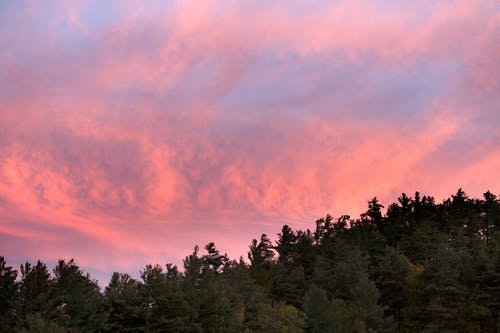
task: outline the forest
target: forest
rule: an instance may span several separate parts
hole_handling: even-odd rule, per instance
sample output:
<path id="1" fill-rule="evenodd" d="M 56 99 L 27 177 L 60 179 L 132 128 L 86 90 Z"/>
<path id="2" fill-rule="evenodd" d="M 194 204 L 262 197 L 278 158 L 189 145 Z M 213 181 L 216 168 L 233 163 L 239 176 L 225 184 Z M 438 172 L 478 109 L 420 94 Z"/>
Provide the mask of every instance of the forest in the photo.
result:
<path id="1" fill-rule="evenodd" d="M 311 332 L 500 332 L 500 199 L 489 191 L 480 199 L 468 197 L 460 188 L 455 194 L 438 204 L 433 197 L 416 192 L 412 197 L 404 194 L 386 208 L 375 198 L 369 201 L 367 211 L 354 219 L 347 215 L 335 217 L 328 215 L 319 219 L 308 230 L 294 230 L 285 224 L 277 235 L 275 243 L 265 234 L 249 243 L 248 258 L 231 259 L 210 242 L 202 248 L 195 246 L 193 252 L 185 257 L 182 269 L 172 265 L 146 265 L 136 280 L 126 273 L 114 272 L 104 289 L 72 260 L 60 260 L 53 269 L 40 261 L 22 264 L 18 269 L 8 265 L 6 257 L 0 257 L 0 332 L 82 332 L 205 332 L 209 333 L 240 332 Z"/>

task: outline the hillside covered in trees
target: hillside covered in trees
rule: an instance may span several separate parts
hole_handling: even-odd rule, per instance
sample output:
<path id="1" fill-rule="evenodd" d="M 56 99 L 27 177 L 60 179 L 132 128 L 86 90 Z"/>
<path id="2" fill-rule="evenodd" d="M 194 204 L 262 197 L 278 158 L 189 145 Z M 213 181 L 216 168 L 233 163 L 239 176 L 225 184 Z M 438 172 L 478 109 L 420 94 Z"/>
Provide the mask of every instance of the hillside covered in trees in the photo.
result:
<path id="1" fill-rule="evenodd" d="M 273 244 L 265 233 L 249 245 L 248 260 L 233 260 L 220 253 L 213 242 L 185 257 L 183 270 L 171 264 L 164 266 L 148 265 L 141 271 L 139 281 L 124 273 L 114 273 L 104 290 L 72 260 L 61 260 L 52 271 L 42 262 L 23 264 L 18 270 L 9 266 L 4 257 L 0 257 L 0 332 L 271 332 L 498 332 L 500 328 L 500 200 L 488 191 L 481 200 L 469 198 L 461 189 L 442 203 L 436 203 L 433 197 L 416 194 L 412 197 L 403 194 L 386 209 L 375 198 L 369 202 L 368 210 L 355 220 L 346 215 L 335 218 L 329 215 L 316 221 L 310 230 L 293 230 L 285 224 Z"/>

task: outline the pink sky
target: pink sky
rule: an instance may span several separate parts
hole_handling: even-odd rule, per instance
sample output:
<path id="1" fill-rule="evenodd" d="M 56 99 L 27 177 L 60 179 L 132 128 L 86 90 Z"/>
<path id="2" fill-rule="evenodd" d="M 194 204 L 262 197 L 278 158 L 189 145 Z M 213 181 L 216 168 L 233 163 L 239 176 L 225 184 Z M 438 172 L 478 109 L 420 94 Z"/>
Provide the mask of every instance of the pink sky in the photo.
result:
<path id="1" fill-rule="evenodd" d="M 153 2 L 50 1 L 44 2 L 0 2 L 0 253 L 13 265 L 40 258 L 51 264 L 59 258 L 74 258 L 82 267 L 104 282 L 114 270 L 135 274 L 148 263 L 180 263 L 195 245 L 213 241 L 233 258 L 245 256 L 249 242 L 264 232 L 274 237 L 285 222 L 295 228 L 314 228 L 314 220 L 326 214 L 359 216 L 374 195 L 387 205 L 403 192 L 411 194 L 417 190 L 441 200 L 462 187 L 470 196 L 479 197 L 487 190 L 500 193 L 500 6 L 493 1 L 423 1 L 406 3 L 389 1 L 307 1 L 301 2 L 193 1 Z"/>

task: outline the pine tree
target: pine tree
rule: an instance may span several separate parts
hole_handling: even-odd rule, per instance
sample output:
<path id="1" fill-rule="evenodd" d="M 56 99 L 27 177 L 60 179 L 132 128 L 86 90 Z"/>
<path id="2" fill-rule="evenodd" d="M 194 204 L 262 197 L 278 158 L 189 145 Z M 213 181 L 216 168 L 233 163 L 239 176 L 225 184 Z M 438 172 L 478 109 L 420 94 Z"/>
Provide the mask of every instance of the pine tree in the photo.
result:
<path id="1" fill-rule="evenodd" d="M 106 330 L 107 318 L 104 306 L 104 301 L 96 281 L 92 280 L 88 274 L 84 274 L 76 264 L 72 258 L 70 261 L 59 260 L 57 265 L 54 270 L 56 290 L 56 301 L 61 313 L 58 322 L 63 326 L 82 333 L 91 332 L 102 332 Z"/>
<path id="2" fill-rule="evenodd" d="M 104 293 L 105 300 L 108 307 L 109 315 L 108 324 L 108 332 L 146 332 L 146 328 L 145 313 L 142 307 L 142 301 L 140 292 L 141 288 L 141 284 L 127 274 L 115 272 L 112 275 L 109 283 L 106 287 Z"/>
<path id="3" fill-rule="evenodd" d="M 15 310 L 17 285 L 16 281 L 17 275 L 17 271 L 10 266 L 8 266 L 3 256 L 0 256 L 0 332 L 11 332 L 14 325 L 16 315 Z"/>
<path id="4" fill-rule="evenodd" d="M 47 321 L 53 321 L 61 311 L 57 309 L 56 296 L 56 287 L 54 282 L 51 278 L 49 271 L 46 265 L 38 260 L 35 266 L 31 265 L 30 263 L 26 263 L 20 267 L 21 275 L 21 281 L 19 287 L 19 297 L 18 302 L 19 317 L 22 326 L 27 326 L 28 317 L 32 316 L 33 321 L 38 322 L 38 316 Z"/>

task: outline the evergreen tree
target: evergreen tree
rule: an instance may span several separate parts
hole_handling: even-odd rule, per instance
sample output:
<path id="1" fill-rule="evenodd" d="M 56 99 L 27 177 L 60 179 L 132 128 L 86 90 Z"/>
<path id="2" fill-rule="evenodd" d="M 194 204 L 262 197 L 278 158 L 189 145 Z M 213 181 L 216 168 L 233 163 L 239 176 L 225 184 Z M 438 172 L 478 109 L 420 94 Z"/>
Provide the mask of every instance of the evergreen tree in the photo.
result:
<path id="1" fill-rule="evenodd" d="M 288 225 L 283 225 L 281 233 L 278 234 L 278 238 L 275 248 L 279 256 L 278 258 L 278 262 L 284 264 L 293 263 L 296 258 L 297 254 L 297 249 L 296 245 L 297 237 L 293 231 Z"/>
<path id="2" fill-rule="evenodd" d="M 18 308 L 21 325 L 27 327 L 27 322 L 30 315 L 33 322 L 39 322 L 38 317 L 51 322 L 58 316 L 59 312 L 57 308 L 55 289 L 55 284 L 51 277 L 48 269 L 46 265 L 40 261 L 38 261 L 33 267 L 30 263 L 26 263 L 20 267 L 21 275 L 21 281 L 19 287 L 19 301 Z"/>
<path id="3" fill-rule="evenodd" d="M 274 257 L 274 253 L 271 242 L 266 234 L 262 234 L 259 242 L 254 238 L 252 242 L 249 247 L 250 251 L 248 253 L 248 257 L 250 261 L 252 267 L 265 267 L 272 262 Z"/>
<path id="4" fill-rule="evenodd" d="M 57 324 L 57 322 L 49 320 L 45 318 L 39 313 L 33 314 L 28 314 L 26 320 L 26 327 L 19 330 L 18 333 L 67 333 L 67 329 Z"/>
<path id="5" fill-rule="evenodd" d="M 10 266 L 8 266 L 3 256 L 0 256 L 0 332 L 11 332 L 14 325 L 16 315 L 15 311 L 16 297 L 17 285 L 16 281 L 17 275 L 17 271 Z"/>
<path id="6" fill-rule="evenodd" d="M 264 289 L 268 291 L 271 287 L 270 281 L 271 267 L 274 257 L 274 252 L 271 241 L 269 239 L 266 234 L 262 234 L 259 243 L 255 238 L 249 246 L 250 251 L 248 253 L 248 257 L 251 264 L 250 268 L 251 274 L 255 282 Z"/>
<path id="7" fill-rule="evenodd" d="M 100 292 L 97 282 L 91 279 L 89 275 L 82 272 L 79 267 L 75 264 L 73 258 L 69 261 L 59 260 L 54 272 L 56 288 L 56 300 L 61 313 L 58 322 L 69 329 L 82 333 L 91 332 L 102 332 L 106 330 L 107 321 L 103 297 Z"/>
<path id="8" fill-rule="evenodd" d="M 313 284 L 308 290 L 304 298 L 303 308 L 308 320 L 308 332 L 313 333 L 333 333 L 337 332 L 337 324 L 334 320 L 334 310 L 333 305 L 328 298 L 326 292 L 322 289 Z"/>
<path id="9" fill-rule="evenodd" d="M 109 315 L 108 324 L 108 332 L 146 332 L 145 312 L 142 308 L 142 301 L 140 292 L 141 288 L 141 284 L 127 274 L 114 272 L 109 283 L 106 287 L 104 293 L 105 300 L 108 307 Z"/>
<path id="10" fill-rule="evenodd" d="M 214 242 L 209 242 L 205 247 L 207 254 L 203 257 L 205 266 L 211 270 L 215 272 L 219 272 L 228 264 L 229 260 L 227 254 L 221 255 L 219 251 L 216 248 Z"/>
<path id="11" fill-rule="evenodd" d="M 201 255 L 197 246 L 185 259 L 182 273 L 175 265 L 148 265 L 140 272 L 141 280 L 135 280 L 128 274 L 114 273 L 104 291 L 72 261 L 60 260 L 51 275 L 43 262 L 21 264 L 19 282 L 15 271 L 0 256 L 0 332 L 70 332 L 74 333 L 95 332 L 225 332 L 229 333 L 278 332 L 497 332 L 500 328 L 500 201 L 489 191 L 480 199 L 471 199 L 461 189 L 440 204 L 432 197 L 416 192 L 413 198 L 403 193 L 383 214 L 381 205 L 376 198 L 369 202 L 368 210 L 355 220 L 344 214 L 336 219 L 329 215 L 317 220 L 314 233 L 307 229 L 295 231 L 284 225 L 274 248 L 266 234 L 250 243 L 248 255 L 251 264 L 230 259 L 220 253 L 212 241 L 205 246 L 206 253 Z"/>

